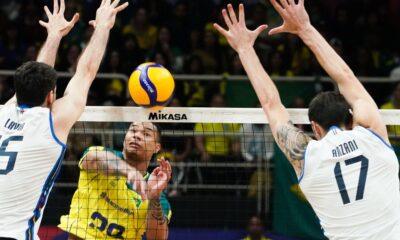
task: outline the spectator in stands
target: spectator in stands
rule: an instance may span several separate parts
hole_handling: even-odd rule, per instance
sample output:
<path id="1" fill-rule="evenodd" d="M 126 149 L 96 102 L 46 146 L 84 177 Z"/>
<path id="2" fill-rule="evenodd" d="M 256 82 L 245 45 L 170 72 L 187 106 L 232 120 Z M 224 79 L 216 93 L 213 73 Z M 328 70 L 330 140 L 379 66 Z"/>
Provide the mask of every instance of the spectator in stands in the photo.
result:
<path id="1" fill-rule="evenodd" d="M 79 44 L 77 43 L 71 43 L 67 48 L 65 51 L 65 54 L 61 54 L 66 57 L 64 58 L 63 58 L 60 64 L 59 70 L 68 72 L 73 73 L 77 70 L 76 69 L 80 54 L 81 54 L 82 50 Z"/>
<path id="2" fill-rule="evenodd" d="M 137 37 L 133 34 L 127 34 L 123 35 L 123 52 L 122 50 L 120 54 L 121 54 L 122 72 L 128 75 L 129 75 L 133 72 L 135 68 L 145 61 L 144 52 L 142 49 L 140 49 Z"/>
<path id="3" fill-rule="evenodd" d="M 232 56 L 231 61 L 229 67 L 229 74 L 234 75 L 244 75 L 246 74 L 244 69 L 241 63 L 239 56 L 235 53 L 233 53 L 233 58 Z"/>
<path id="4" fill-rule="evenodd" d="M 205 31 L 203 41 L 203 47 L 193 51 L 193 55 L 199 56 L 202 61 L 204 66 L 204 74 L 219 74 L 223 72 L 225 68 L 226 64 L 226 59 L 224 55 L 221 50 L 218 40 L 218 35 L 213 31 Z"/>
<path id="5" fill-rule="evenodd" d="M 176 90 L 175 92 L 179 99 L 184 103 L 183 105 L 191 107 L 202 107 L 206 106 L 206 101 L 205 96 L 206 90 L 205 83 L 200 81 L 194 80 L 188 80 L 186 81 L 180 81 L 176 82 Z M 199 75 L 204 74 L 204 68 L 202 60 L 197 56 L 191 56 L 185 61 L 184 68 L 184 74 L 193 75 Z"/>
<path id="6" fill-rule="evenodd" d="M 170 70 L 174 72 L 178 72 L 182 70 L 183 60 L 182 53 L 181 49 L 177 46 L 173 45 L 169 28 L 168 28 L 164 26 L 159 29 L 157 37 L 157 41 L 155 47 L 151 49 L 148 53 L 148 56 L 152 56 L 159 52 L 163 53 L 168 59 L 168 62 L 171 63 L 171 68 Z"/>
<path id="7" fill-rule="evenodd" d="M 177 188 L 186 176 L 187 167 L 185 167 L 184 162 L 188 162 L 190 155 L 192 151 L 193 141 L 192 137 L 188 136 L 184 136 L 181 134 L 185 131 L 189 131 L 193 129 L 193 124 L 171 123 L 166 123 L 164 124 L 160 124 L 163 131 L 167 131 L 171 132 L 165 136 L 162 136 L 163 147 L 158 155 L 159 157 L 164 156 L 164 158 L 172 163 L 172 186 L 168 194 L 168 196 L 172 197 L 180 195 L 181 191 Z M 168 106 L 171 107 L 181 107 L 181 104 L 178 98 L 173 98 Z"/>
<path id="8" fill-rule="evenodd" d="M 248 235 L 244 238 L 241 240 L 270 240 L 270 238 L 266 237 L 264 234 L 265 230 L 264 229 L 264 224 L 260 216 L 252 216 L 249 220 L 247 225 L 247 229 Z"/>
<path id="9" fill-rule="evenodd" d="M 239 132 L 240 132 L 242 136 L 240 141 L 241 145 L 241 152 L 242 156 L 245 161 L 254 163 L 258 162 L 262 167 L 263 166 L 273 158 L 274 152 L 274 141 L 271 130 L 268 124 L 243 124 Z M 248 197 L 256 197 L 261 185 L 264 190 L 266 182 L 270 183 L 270 173 L 268 168 L 266 173 L 263 168 L 262 169 L 256 168 L 250 168 L 249 171 L 244 171 L 243 178 L 246 179 L 246 184 L 249 180 L 249 190 L 247 194 Z M 257 106 L 259 108 L 262 106 L 258 103 Z M 268 178 L 268 181 L 265 179 Z"/>
<path id="10" fill-rule="evenodd" d="M 2 38 L 0 38 L 0 69 L 15 69 L 19 66 L 22 61 L 22 56 L 24 55 L 26 47 L 27 47 L 25 41 L 22 39 L 18 24 L 17 22 L 13 22 L 8 25 L 5 31 L 5 36 Z"/>
<path id="11" fill-rule="evenodd" d="M 200 155 L 200 159 L 202 162 L 227 163 L 237 162 L 241 160 L 240 151 L 240 143 L 236 137 L 230 135 L 238 132 L 240 128 L 240 124 L 216 123 L 196 123 L 194 128 L 195 134 L 195 145 Z M 232 181 L 237 182 L 230 177 L 233 174 L 224 168 L 207 168 L 207 170 L 203 172 L 204 176 L 204 180 L 214 184 L 217 182 L 222 183 Z M 225 107 L 225 102 L 224 97 L 220 94 L 215 94 L 211 96 L 210 107 L 216 108 Z M 229 176 L 226 174 L 229 172 Z"/>
<path id="12" fill-rule="evenodd" d="M 150 23 L 148 17 L 148 13 L 146 9 L 141 7 L 136 10 L 133 18 L 131 19 L 130 23 L 123 28 L 123 34 L 135 34 L 138 40 L 138 44 L 140 48 L 147 51 L 154 47 L 156 43 L 157 38 L 157 34 L 158 28 Z"/>

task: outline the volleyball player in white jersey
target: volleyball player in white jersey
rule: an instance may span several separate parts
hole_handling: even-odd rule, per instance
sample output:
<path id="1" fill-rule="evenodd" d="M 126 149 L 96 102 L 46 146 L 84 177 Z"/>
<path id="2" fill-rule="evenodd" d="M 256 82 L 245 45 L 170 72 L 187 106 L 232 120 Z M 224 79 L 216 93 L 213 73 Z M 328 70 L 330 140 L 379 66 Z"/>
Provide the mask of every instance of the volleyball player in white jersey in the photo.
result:
<path id="1" fill-rule="evenodd" d="M 79 118 L 85 107 L 89 88 L 95 77 L 104 54 L 110 31 L 114 24 L 117 13 L 127 7 L 127 3 L 118 6 L 119 1 L 103 0 L 96 13 L 96 20 L 91 23 L 95 29 L 89 44 L 80 58 L 75 75 L 70 81 L 63 97 L 55 100 L 55 90 L 57 75 L 53 68 L 57 51 L 61 38 L 67 34 L 79 18 L 77 14 L 69 23 L 63 17 L 65 6 L 64 0 L 59 5 L 58 0 L 54 0 L 53 14 L 45 7 L 49 22 L 40 24 L 48 29 L 48 38 L 38 57 L 37 62 L 27 62 L 17 69 L 14 78 L 16 94 L 0 111 L 0 239 L 38 239 L 37 234 L 41 220 L 43 210 L 46 204 L 49 193 L 60 169 L 68 134 L 73 125 Z"/>
<path id="2" fill-rule="evenodd" d="M 225 30 L 215 23 L 215 28 L 226 37 L 229 43 L 237 52 L 267 116 L 276 141 L 291 163 L 299 179 L 301 188 L 320 220 L 326 236 L 331 239 L 400 239 L 400 201 L 398 171 L 399 167 L 397 158 L 389 142 L 387 132 L 374 101 L 346 64 L 311 24 L 304 6 L 304 0 L 299 0 L 297 4 L 292 0 L 282 0 L 278 2 L 271 0 L 272 4 L 284 19 L 283 25 L 270 31 L 270 34 L 285 32 L 297 34 L 313 52 L 322 66 L 338 85 L 340 93 L 328 92 L 317 95 L 312 101 L 309 108 L 309 118 L 317 141 L 310 138 L 290 122 L 288 112 L 282 104 L 277 89 L 269 76 L 262 67 L 253 46 L 257 36 L 268 27 L 264 25 L 253 31 L 246 29 L 243 5 L 239 6 L 239 18 L 237 19 L 232 6 L 228 4 L 228 12 L 224 9 L 222 13 L 229 30 Z M 353 114 L 349 113 L 350 108 Z"/>

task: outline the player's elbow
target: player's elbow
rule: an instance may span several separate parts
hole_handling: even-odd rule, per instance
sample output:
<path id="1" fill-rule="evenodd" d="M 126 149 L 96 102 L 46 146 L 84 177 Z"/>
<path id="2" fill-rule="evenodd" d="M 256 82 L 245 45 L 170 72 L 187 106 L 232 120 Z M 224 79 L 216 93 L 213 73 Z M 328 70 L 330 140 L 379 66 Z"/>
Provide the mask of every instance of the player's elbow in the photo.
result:
<path id="1" fill-rule="evenodd" d="M 84 157 L 81 164 L 82 168 L 87 171 L 97 171 L 97 160 L 96 153 L 94 152 L 88 152 Z"/>
<path id="2" fill-rule="evenodd" d="M 281 106 L 282 104 L 279 96 L 271 96 L 267 97 L 263 98 L 265 99 L 260 99 L 260 103 L 263 108 L 269 110 L 274 109 L 278 106 Z"/>

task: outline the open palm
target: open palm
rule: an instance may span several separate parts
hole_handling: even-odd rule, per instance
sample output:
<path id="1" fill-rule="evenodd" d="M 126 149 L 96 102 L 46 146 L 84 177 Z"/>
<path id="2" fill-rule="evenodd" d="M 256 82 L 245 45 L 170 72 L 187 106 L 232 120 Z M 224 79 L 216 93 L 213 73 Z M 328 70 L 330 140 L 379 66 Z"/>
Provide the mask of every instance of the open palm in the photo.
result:
<path id="1" fill-rule="evenodd" d="M 246 28 L 244 7 L 242 3 L 239 6 L 239 18 L 237 18 L 234 10 L 230 3 L 227 7 L 228 11 L 225 9 L 222 10 L 222 14 L 225 22 L 229 30 L 226 30 L 219 25 L 215 23 L 214 24 L 215 29 L 220 33 L 225 36 L 228 42 L 233 49 L 238 52 L 242 49 L 245 49 L 253 47 L 255 41 L 260 33 L 266 29 L 268 25 L 263 25 L 259 26 L 256 30 L 252 31 Z"/>
<path id="2" fill-rule="evenodd" d="M 154 169 L 149 178 L 147 182 L 147 186 L 148 196 L 150 199 L 154 199 L 159 198 L 159 197 L 164 189 L 166 188 L 169 181 L 171 177 L 171 172 L 172 172 L 170 163 L 163 158 L 162 159 L 158 161 L 159 165 L 158 167 Z"/>
<path id="3" fill-rule="evenodd" d="M 42 20 L 39 21 L 40 25 L 41 25 L 47 29 L 49 35 L 52 34 L 58 34 L 62 36 L 62 37 L 68 34 L 75 24 L 79 19 L 79 15 L 80 14 L 76 13 L 75 14 L 71 20 L 72 21 L 67 21 L 64 16 L 65 8 L 65 0 L 61 0 L 59 5 L 58 0 L 54 0 L 53 8 L 53 12 L 52 14 L 47 6 L 43 7 L 48 18 L 48 22 L 40 21 Z"/>

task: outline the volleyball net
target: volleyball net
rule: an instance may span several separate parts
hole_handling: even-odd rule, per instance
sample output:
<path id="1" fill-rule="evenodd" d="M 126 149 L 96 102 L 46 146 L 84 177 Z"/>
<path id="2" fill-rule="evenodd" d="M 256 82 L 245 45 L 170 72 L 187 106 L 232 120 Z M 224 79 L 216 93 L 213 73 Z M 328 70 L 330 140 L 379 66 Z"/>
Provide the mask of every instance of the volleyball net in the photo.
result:
<path id="1" fill-rule="evenodd" d="M 82 173 L 77 165 L 85 149 L 92 146 L 101 146 L 122 151 L 125 134 L 132 122 L 156 122 L 162 130 L 161 144 L 162 148 L 158 156 L 163 156 L 172 163 L 172 178 L 165 192 L 172 210 L 172 215 L 169 225 L 169 239 L 242 239 L 246 234 L 246 224 L 252 216 L 261 216 L 268 236 L 273 237 L 277 236 L 281 239 L 294 239 L 286 236 L 310 239 L 323 237 L 314 213 L 299 189 L 296 177 L 291 166 L 275 144 L 265 114 L 261 108 L 167 108 L 157 111 L 134 107 L 87 107 L 81 118 L 72 130 L 67 144 L 68 148 L 65 158 L 63 168 L 50 196 L 44 215 L 40 235 L 41 239 L 66 239 L 66 234 L 57 227 L 60 222 L 60 217 L 69 213 L 71 201 L 76 190 Z M 400 111 L 392 110 L 385 110 L 381 112 L 390 130 L 391 141 L 396 149 L 400 142 L 397 137 L 400 130 Z M 289 109 L 291 119 L 295 125 L 312 135 L 306 109 Z M 104 223 L 100 218 L 92 218 L 93 222 L 88 224 L 87 228 L 100 228 L 112 238 L 120 232 L 115 229 L 110 229 L 111 222 Z M 118 208 L 118 202 L 124 197 L 114 196 L 116 200 L 111 197 L 106 202 L 114 208 Z M 129 221 L 126 216 L 116 214 L 117 222 Z M 157 161 L 151 161 L 149 172 L 157 166 Z M 136 231 L 140 231 L 146 225 L 135 225 Z M 77 214 L 85 212 L 84 205 L 81 205 Z M 98 199 L 106 197 L 99 194 Z M 79 201 L 89 201 L 87 198 Z"/>

